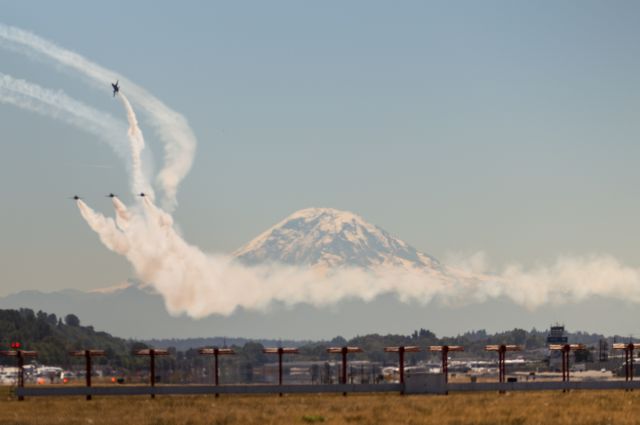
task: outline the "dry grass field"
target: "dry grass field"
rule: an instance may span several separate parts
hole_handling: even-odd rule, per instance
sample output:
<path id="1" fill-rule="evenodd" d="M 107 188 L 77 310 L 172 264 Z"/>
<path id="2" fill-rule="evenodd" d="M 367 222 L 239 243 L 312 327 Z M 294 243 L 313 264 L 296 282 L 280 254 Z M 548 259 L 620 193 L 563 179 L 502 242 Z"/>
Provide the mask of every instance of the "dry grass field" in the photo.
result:
<path id="1" fill-rule="evenodd" d="M 49 424 L 84 424 L 155 424 L 307 424 L 311 423 L 338 424 L 548 424 L 640 424 L 640 392 L 608 391 L 576 391 L 571 393 L 549 392 L 510 393 L 503 395 L 492 393 L 454 394 L 447 396 L 400 396 L 396 394 L 373 395 L 320 395 L 250 396 L 224 395 L 217 399 L 211 396 L 161 396 L 154 400 L 143 397 L 98 397 L 89 402 L 80 397 L 62 398 L 32 398 L 19 402 L 3 394 L 0 403 L 0 423 L 22 425 Z"/>

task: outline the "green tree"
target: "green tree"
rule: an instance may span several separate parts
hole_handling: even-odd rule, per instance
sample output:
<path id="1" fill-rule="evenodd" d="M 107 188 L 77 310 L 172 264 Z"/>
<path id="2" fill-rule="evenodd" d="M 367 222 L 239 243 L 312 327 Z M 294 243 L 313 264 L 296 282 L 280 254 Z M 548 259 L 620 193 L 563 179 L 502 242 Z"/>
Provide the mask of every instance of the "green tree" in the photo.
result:
<path id="1" fill-rule="evenodd" d="M 67 326 L 78 327 L 80 326 L 80 320 L 76 315 L 72 314 L 68 314 L 67 316 L 66 314 L 64 321 Z"/>

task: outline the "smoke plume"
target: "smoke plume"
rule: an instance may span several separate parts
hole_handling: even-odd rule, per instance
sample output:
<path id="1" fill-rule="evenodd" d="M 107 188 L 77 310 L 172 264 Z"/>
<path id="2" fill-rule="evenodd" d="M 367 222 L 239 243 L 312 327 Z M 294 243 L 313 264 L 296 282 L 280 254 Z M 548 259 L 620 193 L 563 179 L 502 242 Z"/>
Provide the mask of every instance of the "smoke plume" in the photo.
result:
<path id="1" fill-rule="evenodd" d="M 252 267 L 243 266 L 229 255 L 209 255 L 184 241 L 174 228 L 172 217 L 147 198 L 142 198 L 142 205 L 129 211 L 116 197 L 115 201 L 117 229 L 110 219 L 94 212 L 86 214 L 86 205 L 79 203 L 83 216 L 109 249 L 126 256 L 141 279 L 150 284 L 164 297 L 167 309 L 173 314 L 185 313 L 197 319 L 212 314 L 229 315 L 238 308 L 265 310 L 274 302 L 290 305 L 305 303 L 320 306 L 330 305 L 344 299 L 355 298 L 369 301 L 382 294 L 394 294 L 403 302 L 429 303 L 434 300 L 451 305 L 464 305 L 504 296 L 529 309 L 549 303 L 579 302 L 593 296 L 613 298 L 640 303 L 640 270 L 626 267 L 609 256 L 561 258 L 552 265 L 526 269 L 518 265 L 510 265 L 500 272 L 489 274 L 484 261 L 475 257 L 470 259 L 471 268 L 444 267 L 442 271 L 426 269 L 387 268 L 369 271 L 356 268 L 336 270 L 320 274 L 312 269 L 274 264 Z"/>
<path id="2" fill-rule="evenodd" d="M 131 184 L 134 193 L 144 192 L 148 196 L 153 196 L 153 190 L 144 172 L 141 157 L 145 144 L 144 138 L 142 132 L 139 127 L 136 115 L 130 103 L 124 93 L 120 90 L 119 95 L 126 112 L 129 124 L 129 128 L 127 133 L 130 141 L 131 157 Z"/>
<path id="3" fill-rule="evenodd" d="M 145 146 L 144 138 L 139 126 L 135 113 L 124 93 L 120 93 L 120 97 L 126 112 L 129 124 L 128 131 L 122 122 L 105 112 L 98 110 L 70 97 L 61 91 L 54 91 L 24 80 L 15 78 L 6 74 L 0 73 L 0 103 L 9 104 L 29 111 L 38 113 L 67 123 L 96 136 L 106 142 L 126 163 L 131 175 L 131 187 L 134 194 L 142 192 L 153 197 L 153 190 L 146 175 L 150 170 L 150 165 L 144 166 L 141 156 Z M 128 135 L 129 143 L 124 139 L 124 134 Z"/>
<path id="4" fill-rule="evenodd" d="M 163 204 L 168 210 L 174 209 L 177 203 L 176 198 L 178 186 L 191 167 L 196 147 L 196 139 L 184 116 L 174 111 L 144 89 L 122 76 L 117 72 L 103 67 L 91 61 L 76 53 L 61 47 L 32 33 L 13 27 L 0 24 L 0 46 L 37 59 L 46 59 L 79 73 L 97 87 L 104 90 L 109 90 L 108 82 L 119 79 L 122 87 L 126 88 L 127 93 L 132 102 L 140 107 L 164 145 L 164 155 L 165 163 L 157 178 L 164 195 Z"/>
<path id="5" fill-rule="evenodd" d="M 11 105 L 60 120 L 96 136 L 107 143 L 127 164 L 131 164 L 131 157 L 128 145 L 123 136 L 126 132 L 126 126 L 119 120 L 107 113 L 98 110 L 70 97 L 63 92 L 50 90 L 24 80 L 15 78 L 6 74 L 0 73 L 0 102 Z"/>

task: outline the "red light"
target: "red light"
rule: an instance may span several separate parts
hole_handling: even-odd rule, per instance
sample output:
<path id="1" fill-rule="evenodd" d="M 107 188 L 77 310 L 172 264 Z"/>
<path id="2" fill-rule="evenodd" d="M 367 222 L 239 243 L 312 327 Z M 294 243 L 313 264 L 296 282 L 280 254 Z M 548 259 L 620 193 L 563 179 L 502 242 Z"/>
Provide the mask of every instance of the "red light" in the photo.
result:
<path id="1" fill-rule="evenodd" d="M 11 348 L 14 349 L 19 349 L 21 346 L 20 342 L 12 342 L 11 344 Z"/>

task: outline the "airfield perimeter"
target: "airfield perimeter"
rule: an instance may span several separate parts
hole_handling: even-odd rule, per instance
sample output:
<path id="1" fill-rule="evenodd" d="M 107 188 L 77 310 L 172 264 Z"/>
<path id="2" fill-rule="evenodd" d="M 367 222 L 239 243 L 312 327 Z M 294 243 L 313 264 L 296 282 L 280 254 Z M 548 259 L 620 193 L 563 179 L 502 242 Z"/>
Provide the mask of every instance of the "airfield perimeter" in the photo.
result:
<path id="1" fill-rule="evenodd" d="M 380 423 L 415 424 L 640 424 L 640 391 L 574 391 L 567 393 L 556 391 L 524 392 L 502 394 L 492 393 L 451 394 L 447 396 L 425 395 L 401 396 L 396 393 L 382 394 L 333 395 L 237 396 L 162 396 L 153 400 L 143 396 L 115 397 L 97 397 L 89 402 L 80 397 L 54 397 L 32 398 L 19 402 L 3 389 L 0 405 L 0 424 L 30 425 L 41 424 L 134 424 L 138 425 L 153 424 L 277 424 L 281 425 L 315 423 L 344 424 L 375 424 Z"/>

